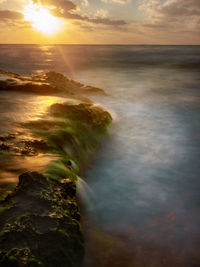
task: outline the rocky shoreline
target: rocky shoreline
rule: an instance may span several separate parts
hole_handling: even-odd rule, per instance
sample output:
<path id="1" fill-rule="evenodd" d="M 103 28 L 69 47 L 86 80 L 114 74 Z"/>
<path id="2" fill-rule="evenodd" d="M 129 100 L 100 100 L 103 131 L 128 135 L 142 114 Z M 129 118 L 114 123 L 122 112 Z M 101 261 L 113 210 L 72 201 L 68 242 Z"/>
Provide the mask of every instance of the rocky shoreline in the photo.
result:
<path id="1" fill-rule="evenodd" d="M 9 193 L 0 204 L 0 266 L 24 266 L 68 267 L 78 267 L 82 265 L 84 254 L 84 241 L 80 221 L 80 213 L 76 196 L 77 178 L 82 167 L 86 165 L 89 157 L 99 145 L 107 133 L 107 129 L 112 120 L 109 113 L 83 97 L 85 93 L 103 93 L 103 90 L 84 85 L 70 80 L 61 74 L 52 72 L 38 76 L 26 77 L 0 70 L 0 91 L 17 91 L 25 93 L 40 94 L 46 95 L 51 94 L 64 93 L 66 97 L 73 95 L 74 102 L 57 103 L 50 106 L 48 110 L 48 120 L 43 118 L 25 123 L 23 127 L 31 130 L 34 138 L 21 140 L 14 134 L 0 137 L 0 152 L 14 153 L 21 157 L 30 157 L 38 153 L 55 154 L 58 158 L 41 172 L 26 172 L 20 175 L 18 184 L 13 192 Z"/>

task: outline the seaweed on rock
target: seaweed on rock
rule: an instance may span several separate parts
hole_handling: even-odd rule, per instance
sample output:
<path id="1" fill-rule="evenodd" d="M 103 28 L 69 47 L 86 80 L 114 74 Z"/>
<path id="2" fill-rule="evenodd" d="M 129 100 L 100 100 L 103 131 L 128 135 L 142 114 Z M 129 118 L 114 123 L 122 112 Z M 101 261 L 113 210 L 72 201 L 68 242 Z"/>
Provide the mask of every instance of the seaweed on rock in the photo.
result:
<path id="1" fill-rule="evenodd" d="M 1 204 L 2 209 L 1 213 L 0 230 L 0 266 L 50 266 L 48 267 L 62 266 L 70 267 L 81 266 L 84 254 L 83 239 L 80 224 L 80 215 L 76 200 L 76 185 L 68 179 L 59 182 L 49 179 L 42 175 L 36 172 L 25 173 L 19 177 L 19 184 L 13 193 L 9 195 Z"/>

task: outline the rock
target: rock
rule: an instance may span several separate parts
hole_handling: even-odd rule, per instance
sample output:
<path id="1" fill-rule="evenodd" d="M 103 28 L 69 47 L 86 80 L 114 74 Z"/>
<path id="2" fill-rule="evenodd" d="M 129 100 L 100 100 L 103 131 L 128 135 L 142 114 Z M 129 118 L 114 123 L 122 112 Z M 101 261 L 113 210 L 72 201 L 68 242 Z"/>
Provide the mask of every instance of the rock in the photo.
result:
<path id="1" fill-rule="evenodd" d="M 7 196 L 5 200 L 1 202 L 0 227 L 0 266 L 14 266 L 18 267 L 27 266 L 38 266 L 53 267 L 57 266 L 76 267 L 80 267 L 82 263 L 84 253 L 83 242 L 83 238 L 80 225 L 80 215 L 76 200 L 76 184 L 68 179 L 64 179 L 61 183 L 50 179 L 36 172 L 23 173 L 19 178 L 19 182 L 17 187 L 14 192 Z"/>
<path id="2" fill-rule="evenodd" d="M 1 144 L 0 145 L 0 151 L 6 151 L 10 150 L 10 146 L 4 143 L 3 143 Z"/>
<path id="3" fill-rule="evenodd" d="M 23 140 L 22 143 L 26 146 L 24 147 L 28 150 L 29 149 L 35 149 L 37 151 L 48 151 L 49 149 L 49 148 L 45 141 L 43 140 Z"/>
<path id="4" fill-rule="evenodd" d="M 0 136 L 0 141 L 2 141 L 3 142 L 12 140 L 16 138 L 16 135 L 14 134 L 6 134 L 8 135 Z"/>
<path id="5" fill-rule="evenodd" d="M 89 86 L 84 86 L 83 84 L 69 79 L 62 74 L 53 71 L 42 74 L 29 77 L 23 76 L 13 73 L 0 70 L 0 91 L 19 91 L 25 93 L 30 93 L 40 95 L 52 95 L 62 93 L 66 93 L 70 95 L 80 94 L 85 93 L 96 93 L 105 94 L 105 92 L 101 89 Z"/>
<path id="6" fill-rule="evenodd" d="M 30 130 L 33 134 L 32 139 L 21 139 L 18 135 L 0 136 L 1 145 L 0 150 L 8 150 L 4 154 L 14 153 L 15 155 L 34 156 L 38 153 L 49 153 L 58 157 L 43 170 L 46 176 L 33 171 L 20 175 L 18 185 L 13 193 L 9 194 L 0 204 L 0 266 L 4 267 L 9 266 L 21 267 L 26 266 L 65 267 L 81 267 L 84 253 L 83 238 L 80 223 L 80 215 L 76 199 L 76 184 L 77 176 L 87 164 L 88 158 L 98 147 L 109 130 L 109 125 L 112 120 L 111 116 L 108 112 L 93 104 L 83 96 L 86 91 L 103 93 L 100 88 L 86 87 L 79 83 L 71 80 L 61 74 L 53 72 L 30 77 L 21 76 L 17 74 L 0 71 L 0 90 L 21 91 L 25 93 L 33 93 L 43 95 L 66 93 L 70 101 L 64 104 L 54 104 L 49 109 L 48 117 L 24 123 L 22 126 Z"/>
<path id="7" fill-rule="evenodd" d="M 13 79 L 8 79 L 10 80 L 5 80 L 1 81 L 0 79 L 0 91 L 18 91 L 26 93 L 32 93 L 42 95 L 56 94 L 60 92 L 59 88 L 55 88 L 45 83 L 41 83 L 30 81 L 24 81 Z"/>
<path id="8" fill-rule="evenodd" d="M 91 86 L 86 86 L 82 89 L 86 90 L 83 92 L 88 93 L 93 93 L 98 94 L 107 95 L 107 94 L 103 89 Z"/>
<path id="9" fill-rule="evenodd" d="M 106 111 L 99 107 L 92 104 L 86 103 L 81 103 L 77 105 L 70 104 L 68 103 L 64 104 L 60 104 L 56 103 L 57 104 L 53 104 L 50 108 L 50 113 L 55 116 L 72 118 L 76 120 L 79 120 L 86 123 L 92 127 L 97 128 L 103 128 L 108 125 L 109 125 L 112 120 L 112 118 L 110 114 Z"/>

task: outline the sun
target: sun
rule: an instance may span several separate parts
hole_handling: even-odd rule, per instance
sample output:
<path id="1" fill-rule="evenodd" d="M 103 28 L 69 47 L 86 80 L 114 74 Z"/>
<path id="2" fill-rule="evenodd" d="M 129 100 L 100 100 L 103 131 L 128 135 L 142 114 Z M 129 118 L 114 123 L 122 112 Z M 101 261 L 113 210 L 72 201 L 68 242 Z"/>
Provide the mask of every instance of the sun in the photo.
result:
<path id="1" fill-rule="evenodd" d="M 51 35 L 55 34 L 61 30 L 63 23 L 61 20 L 55 17 L 46 9 L 40 4 L 35 4 L 31 3 L 25 7 L 24 14 L 24 20 L 29 21 L 30 21 L 33 28 L 35 28 L 42 33 L 47 35 Z"/>

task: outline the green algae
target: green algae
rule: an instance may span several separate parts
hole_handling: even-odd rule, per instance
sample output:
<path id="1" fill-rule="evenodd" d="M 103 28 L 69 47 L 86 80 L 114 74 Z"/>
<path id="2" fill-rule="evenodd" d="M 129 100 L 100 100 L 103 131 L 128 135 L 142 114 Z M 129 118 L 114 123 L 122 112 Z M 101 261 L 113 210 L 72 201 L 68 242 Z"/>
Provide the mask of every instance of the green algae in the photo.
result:
<path id="1" fill-rule="evenodd" d="M 37 141 L 27 142 L 30 147 L 35 144 L 34 149 L 44 153 L 48 153 L 58 155 L 59 159 L 51 162 L 42 172 L 52 178 L 60 181 L 64 178 L 69 178 L 74 181 L 82 168 L 86 166 L 89 158 L 97 149 L 105 137 L 109 132 L 109 127 L 112 120 L 110 114 L 101 108 L 94 105 L 82 102 L 84 103 L 72 104 L 67 103 L 63 104 L 55 104 L 49 107 L 48 120 L 43 118 L 36 121 L 25 123 L 24 126 L 31 130 L 34 136 L 41 141 Z"/>

